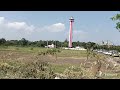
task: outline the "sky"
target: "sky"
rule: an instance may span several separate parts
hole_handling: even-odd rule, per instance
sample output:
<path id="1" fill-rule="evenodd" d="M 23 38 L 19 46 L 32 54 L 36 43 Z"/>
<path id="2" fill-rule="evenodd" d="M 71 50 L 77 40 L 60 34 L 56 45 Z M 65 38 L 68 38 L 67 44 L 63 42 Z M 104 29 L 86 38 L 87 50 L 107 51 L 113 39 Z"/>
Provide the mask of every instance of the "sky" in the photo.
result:
<path id="1" fill-rule="evenodd" d="M 109 19 L 118 13 L 120 12 L 116 11 L 0 11 L 0 38 L 4 38 L 7 40 L 19 40 L 22 38 L 26 38 L 26 39 L 31 41 L 44 40 L 56 40 L 63 41 L 67 38 L 68 39 L 70 23 L 69 24 L 69 19 L 72 15 L 74 19 L 73 28 L 73 41 L 87 42 L 89 41 L 98 43 L 102 41 L 107 41 L 107 40 L 117 45 L 120 45 L 120 32 L 115 28 L 116 24 L 116 22 Z"/>

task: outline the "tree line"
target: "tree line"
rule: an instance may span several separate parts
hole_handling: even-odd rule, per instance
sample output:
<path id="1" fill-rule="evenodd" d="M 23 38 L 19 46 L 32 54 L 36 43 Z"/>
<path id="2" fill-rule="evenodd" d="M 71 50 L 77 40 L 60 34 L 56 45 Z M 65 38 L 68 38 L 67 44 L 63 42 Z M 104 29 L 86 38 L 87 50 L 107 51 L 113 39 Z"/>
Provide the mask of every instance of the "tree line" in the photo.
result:
<path id="1" fill-rule="evenodd" d="M 67 39 L 66 38 L 63 42 L 56 40 L 46 40 L 32 41 L 27 40 L 24 38 L 23 38 L 20 40 L 7 40 L 4 38 L 0 38 L 0 46 L 26 46 L 41 47 L 45 47 L 45 46 L 53 44 L 56 45 L 57 48 L 62 47 L 68 47 L 68 43 L 69 43 Z M 80 46 L 86 48 L 87 48 L 87 44 L 91 44 L 89 45 L 90 47 L 96 44 L 94 42 L 90 42 L 86 43 L 87 42 L 82 42 L 76 41 L 78 42 L 73 42 L 73 47 Z"/>
<path id="2" fill-rule="evenodd" d="M 33 41 L 25 40 L 27 39 L 23 38 L 20 40 L 6 40 L 5 38 L 1 38 L 0 41 L 0 46 L 14 46 L 29 47 L 45 47 L 45 46 L 53 44 L 56 45 L 56 48 L 67 47 L 68 47 L 68 43 L 69 43 L 67 39 L 66 38 L 63 42 L 56 40 L 47 40 L 49 41 L 45 40 Z M 115 46 L 111 45 L 109 48 L 107 45 L 99 45 L 93 42 L 82 42 L 76 41 L 78 42 L 74 42 L 72 43 L 73 47 L 79 46 L 84 48 L 87 49 L 93 49 L 91 50 L 96 49 L 101 49 L 112 50 L 116 50 L 120 51 L 120 46 Z"/>

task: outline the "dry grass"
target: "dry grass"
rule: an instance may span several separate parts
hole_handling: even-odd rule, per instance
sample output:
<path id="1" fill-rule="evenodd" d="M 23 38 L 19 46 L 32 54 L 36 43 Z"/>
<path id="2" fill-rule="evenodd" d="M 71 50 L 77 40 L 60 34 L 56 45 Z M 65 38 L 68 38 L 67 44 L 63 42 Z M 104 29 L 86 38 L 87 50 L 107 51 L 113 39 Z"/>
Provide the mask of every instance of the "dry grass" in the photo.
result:
<path id="1" fill-rule="evenodd" d="M 55 57 L 55 56 L 49 54 L 45 55 L 41 55 L 38 53 L 45 52 L 48 50 L 45 48 L 22 48 L 16 47 L 18 48 L 13 47 L 10 47 L 6 48 L 2 48 L 0 51 L 0 78 L 27 78 L 32 79 L 30 78 L 43 79 L 52 79 L 58 76 L 63 79 L 91 79 L 102 78 L 100 79 L 109 78 L 120 78 L 120 67 L 119 63 L 115 63 L 119 61 L 114 58 L 111 58 L 107 56 L 100 54 L 91 53 L 89 56 L 88 60 L 87 61 L 86 55 L 86 51 L 78 51 L 66 50 L 62 50 L 62 52 L 57 53 L 58 56 L 57 61 Z"/>

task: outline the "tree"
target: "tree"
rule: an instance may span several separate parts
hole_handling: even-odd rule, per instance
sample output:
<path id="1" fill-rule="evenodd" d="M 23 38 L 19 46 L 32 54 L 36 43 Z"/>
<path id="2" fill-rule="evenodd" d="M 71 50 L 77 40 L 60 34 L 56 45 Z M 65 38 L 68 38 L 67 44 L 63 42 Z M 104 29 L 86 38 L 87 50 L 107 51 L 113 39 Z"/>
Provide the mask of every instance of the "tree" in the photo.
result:
<path id="1" fill-rule="evenodd" d="M 64 42 L 68 42 L 67 37 Z"/>
<path id="2" fill-rule="evenodd" d="M 87 49 L 86 43 L 84 42 L 80 42 L 80 46 L 85 47 L 83 48 Z"/>
<path id="3" fill-rule="evenodd" d="M 113 21 L 117 21 L 116 26 L 116 30 L 117 28 L 120 32 L 120 14 L 118 14 L 111 18 Z"/>
<path id="4" fill-rule="evenodd" d="M 80 42 L 78 40 L 76 43 L 77 46 L 80 46 Z"/>
<path id="5" fill-rule="evenodd" d="M 45 47 L 45 45 L 44 41 L 41 41 L 41 47 Z"/>
<path id="6" fill-rule="evenodd" d="M 87 43 L 86 43 L 87 55 L 87 61 L 88 59 L 88 58 L 91 52 L 94 48 L 95 45 L 97 45 L 93 42 L 89 42 Z"/>
<path id="7" fill-rule="evenodd" d="M 24 38 L 23 37 L 20 41 L 20 45 L 22 46 L 26 46 L 28 42 L 29 41 Z"/>
<path id="8" fill-rule="evenodd" d="M 3 38 L 1 38 L 0 41 L 0 45 L 7 43 L 5 42 L 7 41 Z"/>
<path id="9" fill-rule="evenodd" d="M 66 38 L 65 41 L 64 41 L 62 46 L 64 47 L 68 47 L 68 40 Z"/>
<path id="10" fill-rule="evenodd" d="M 76 47 L 77 45 L 77 43 L 75 42 L 71 43 L 73 44 L 72 47 Z"/>
<path id="11" fill-rule="evenodd" d="M 6 43 L 7 47 L 9 44 L 10 46 L 17 45 L 15 46 L 19 45 L 19 44 L 18 40 L 10 40 L 6 41 Z"/>
<path id="12" fill-rule="evenodd" d="M 36 46 L 41 47 L 41 41 L 37 41 L 39 42 L 36 42 Z"/>

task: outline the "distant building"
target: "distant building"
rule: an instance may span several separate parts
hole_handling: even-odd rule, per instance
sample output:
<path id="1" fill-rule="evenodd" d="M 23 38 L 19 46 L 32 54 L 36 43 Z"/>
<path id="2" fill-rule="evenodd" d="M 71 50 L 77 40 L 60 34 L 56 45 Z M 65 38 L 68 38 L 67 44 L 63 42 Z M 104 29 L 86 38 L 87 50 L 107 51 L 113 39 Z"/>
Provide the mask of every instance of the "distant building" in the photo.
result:
<path id="1" fill-rule="evenodd" d="M 78 46 L 74 49 L 79 50 L 87 50 L 85 48 Z"/>
<path id="2" fill-rule="evenodd" d="M 48 48 L 55 48 L 55 45 L 54 44 L 52 44 L 44 47 Z"/>

